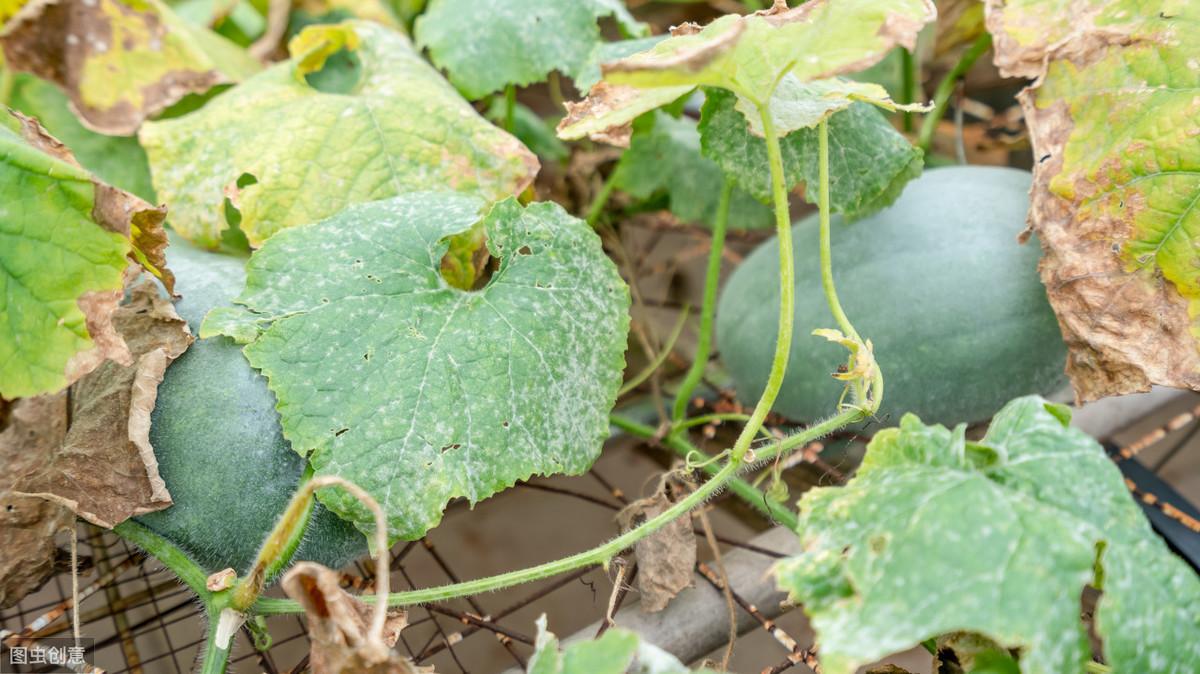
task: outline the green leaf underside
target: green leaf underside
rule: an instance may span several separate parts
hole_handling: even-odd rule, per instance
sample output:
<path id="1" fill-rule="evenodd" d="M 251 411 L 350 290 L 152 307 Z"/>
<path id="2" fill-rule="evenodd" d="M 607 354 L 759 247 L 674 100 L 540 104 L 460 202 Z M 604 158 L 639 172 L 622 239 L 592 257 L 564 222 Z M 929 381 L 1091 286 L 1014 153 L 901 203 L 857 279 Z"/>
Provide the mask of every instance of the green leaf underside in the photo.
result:
<path id="1" fill-rule="evenodd" d="M 102 132 L 121 135 L 132 134 L 144 120 L 164 110 L 190 93 L 203 93 L 215 85 L 239 81 L 257 72 L 260 64 L 234 44 L 206 29 L 182 19 L 160 0 L 30 0 L 24 16 L 7 24 L 2 40 L 13 68 L 51 79 L 66 90 L 85 124 Z"/>
<path id="2" fill-rule="evenodd" d="M 134 137 L 100 135 L 85 128 L 70 110 L 67 96 L 50 83 L 27 74 L 17 74 L 15 78 L 9 104 L 12 108 L 37 119 L 44 128 L 67 146 L 80 164 L 110 185 L 126 190 L 150 202 L 155 201 L 146 155 Z"/>
<path id="3" fill-rule="evenodd" d="M 87 171 L 32 148 L 12 125 L 12 117 L 2 113 L 0 121 L 0 397 L 11 399 L 59 390 L 68 384 L 66 369 L 72 357 L 93 347 L 84 313 L 78 305 L 79 297 L 92 292 L 120 292 L 129 240 L 96 224 L 92 217 L 96 187 Z"/>
<path id="4" fill-rule="evenodd" d="M 1200 34 L 1200 5 L 1179 2 L 1168 10 L 1162 2 L 1124 0 L 1107 4 L 1096 21 L 1097 27 L 1128 35 L 1133 44 L 1105 49 L 1099 59 L 1082 66 L 1066 60 L 1052 60 L 1035 98 L 1038 109 L 1067 104 L 1074 126 L 1065 145 L 1062 170 L 1049 181 L 1050 191 L 1077 206 L 1076 222 L 1111 222 L 1119 225 L 1118 236 L 1128 227 L 1128 240 L 1119 242 L 1126 271 L 1154 285 L 1160 276 L 1170 281 L 1187 302 L 1193 340 L 1200 339 L 1200 248 L 1200 138 L 1196 121 L 1200 113 L 1200 43 L 1191 37 Z"/>
<path id="5" fill-rule="evenodd" d="M 846 110 L 833 114 L 829 120 L 829 160 L 831 209 L 853 218 L 865 216 L 892 203 L 910 180 L 920 175 L 923 163 L 921 150 L 913 146 L 881 114 L 866 103 L 853 103 Z M 765 203 L 771 200 L 770 180 L 765 140 L 751 133 L 743 116 L 735 109 L 736 95 L 717 89 L 707 89 L 699 127 L 703 154 L 716 162 L 748 192 Z M 780 139 L 787 188 L 805 185 L 805 200 L 815 204 L 819 170 L 817 131 L 812 129 L 799 129 Z"/>
<path id="6" fill-rule="evenodd" d="M 598 456 L 622 374 L 628 321 L 628 291 L 592 230 L 551 203 L 521 208 L 513 199 L 500 202 L 484 218 L 488 247 L 502 262 L 485 289 L 468 293 L 449 286 L 438 272 L 448 237 L 468 229 L 478 221 L 485 202 L 459 193 L 420 193 L 351 208 L 327 221 L 278 234 L 250 259 L 246 291 L 237 300 L 245 308 L 216 310 L 206 320 L 201 334 L 223 333 L 248 344 L 244 350 L 251 364 L 263 371 L 278 399 L 284 432 L 297 452 L 308 453 L 317 474 L 337 474 L 363 487 L 377 499 L 387 514 L 390 538 L 417 538 L 438 523 L 447 500 L 462 496 L 474 503 L 534 474 L 583 473 Z M 368 533 L 374 529 L 372 517 L 356 500 L 337 490 L 322 490 L 319 497 L 331 509 Z"/>
<path id="7" fill-rule="evenodd" d="M 660 193 L 666 193 L 671 212 L 684 222 L 697 222 L 712 226 L 716 219 L 720 194 L 725 178 L 720 166 L 700 153 L 700 136 L 694 121 L 686 118 L 677 118 L 660 111 L 655 111 L 637 120 L 629 149 L 623 153 L 616 167 L 613 179 L 617 188 L 641 200 L 646 200 Z M 730 206 L 729 225 L 736 229 L 770 228 L 774 222 L 771 210 L 741 189 L 735 189 Z"/>
<path id="8" fill-rule="evenodd" d="M 574 642 L 561 649 L 558 638 L 546 629 L 546 618 L 544 614 L 537 621 L 538 630 L 535 645 L 535 652 L 528 662 L 527 674 L 645 674 L 717 674 L 713 669 L 690 670 L 672 655 L 643 640 L 634 632 L 621 628 L 612 628 L 594 640 Z"/>
<path id="9" fill-rule="evenodd" d="M 351 21 L 338 25 L 309 27 L 297 37 L 317 58 L 315 64 L 304 62 L 300 53 L 219 96 L 201 110 L 178 119 L 145 124 L 140 136 L 152 166 L 155 187 L 161 199 L 171 204 L 171 222 L 178 233 L 199 244 L 214 248 L 227 225 L 224 205 L 227 194 L 240 213 L 240 227 L 254 246 L 280 230 L 331 216 L 348 205 L 428 189 L 456 189 L 495 199 L 522 191 L 537 171 L 537 159 L 513 137 L 487 123 L 414 51 L 405 36 L 370 22 Z M 345 41 L 358 44 L 354 52 L 361 64 L 358 82 L 349 94 L 324 93 L 306 83 L 303 76 L 322 66 L 323 47 L 332 52 Z"/>
<path id="10" fill-rule="evenodd" d="M 470 99 L 477 99 L 511 85 L 523 86 L 544 80 L 549 73 L 556 70 L 574 78 L 586 73 L 594 50 L 603 43 L 597 19 L 612 15 L 631 33 L 641 33 L 645 28 L 631 17 L 620 0 L 434 0 L 416 22 L 415 31 L 418 45 L 429 50 L 432 61 L 448 73 L 450 81 Z"/>
<path id="11" fill-rule="evenodd" d="M 1122 476 L 1095 440 L 1067 426 L 1068 411 L 1034 396 L 1014 400 L 996 415 L 986 436 L 978 443 L 965 441 L 963 428 L 926 427 L 913 414 L 876 435 L 855 478 L 842 488 L 816 488 L 802 499 L 799 534 L 806 554 L 784 561 L 775 569 L 780 586 L 804 604 L 817 631 L 822 663 L 827 674 L 848 674 L 856 667 L 938 635 L 958 630 L 980 633 L 1009 648 L 1020 648 L 1022 671 L 1031 674 L 1081 672 L 1090 656 L 1086 632 L 1079 617 L 1081 591 L 1093 580 L 1098 545 L 1102 543 L 1103 593 L 1097 610 L 1096 629 L 1104 644 L 1104 656 L 1114 672 L 1191 672 L 1200 670 L 1200 579 L 1155 536 L 1122 482 Z"/>

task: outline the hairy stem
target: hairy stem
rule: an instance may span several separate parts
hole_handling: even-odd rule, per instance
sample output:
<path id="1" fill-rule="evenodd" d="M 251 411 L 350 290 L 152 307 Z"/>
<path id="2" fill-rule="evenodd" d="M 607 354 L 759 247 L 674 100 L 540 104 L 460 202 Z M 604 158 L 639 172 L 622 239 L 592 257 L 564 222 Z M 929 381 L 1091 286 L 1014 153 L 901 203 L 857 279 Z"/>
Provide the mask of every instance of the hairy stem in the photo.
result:
<path id="1" fill-rule="evenodd" d="M 726 232 L 734 183 L 731 178 L 726 177 L 719 199 L 713 230 L 707 267 L 703 300 L 696 348 L 692 364 L 676 394 L 672 412 L 672 420 L 677 423 L 683 420 L 692 394 L 703 378 L 711 351 L 712 328 Z"/>
<path id="2" fill-rule="evenodd" d="M 207 605 L 211 595 L 206 586 L 208 574 L 201 568 L 183 551 L 145 526 L 129 518 L 115 527 L 113 531 L 126 540 L 147 552 L 169 569 L 182 581 Z"/>
<path id="3" fill-rule="evenodd" d="M 928 153 L 931 149 L 937 125 L 944 115 L 946 107 L 958 81 L 967 73 L 980 56 L 987 52 L 992 44 L 991 34 L 985 31 L 967 48 L 953 68 L 945 75 L 936 88 L 933 98 L 933 109 L 924 119 L 918 138 L 918 144 L 924 152 Z"/>
<path id="4" fill-rule="evenodd" d="M 827 120 L 822 119 L 818 128 L 819 148 L 819 200 L 820 264 L 822 285 L 827 303 L 841 331 L 847 336 L 856 339 L 860 338 L 842 308 L 836 292 L 832 271 L 830 226 L 829 169 L 828 127 Z"/>
<path id="5" fill-rule="evenodd" d="M 740 464 L 774 404 L 782 385 L 790 354 L 794 315 L 794 265 L 789 205 L 779 140 L 769 110 L 765 104 L 759 104 L 758 109 L 767 146 L 779 252 L 780 293 L 779 316 L 774 355 L 765 388 L 748 421 L 731 450 L 731 463 Z"/>
<path id="6" fill-rule="evenodd" d="M 734 477 L 729 479 L 726 485 L 735 495 L 769 519 L 794 529 L 798 523 L 796 516 L 791 510 L 766 498 L 764 493 L 744 480 Z M 610 416 L 611 423 L 630 434 L 649 440 L 657 439 L 656 429 L 626 418 L 614 414 Z M 671 449 L 683 459 L 697 453 L 704 455 L 698 448 L 680 435 L 671 435 L 661 440 L 663 444 Z M 711 475 L 718 473 L 721 467 L 714 463 L 706 463 L 701 468 Z"/>
<path id="7" fill-rule="evenodd" d="M 203 655 L 197 674 L 225 674 L 231 649 L 229 647 L 221 648 L 216 644 L 216 637 L 219 621 L 219 613 L 210 611 L 208 618 L 208 627 Z"/>
<path id="8" fill-rule="evenodd" d="M 310 464 L 306 468 L 296 491 L 277 524 L 264 540 L 249 573 L 241 579 L 234 590 L 231 607 L 243 613 L 250 608 L 261 593 L 267 581 L 288 563 L 304 536 L 313 510 L 313 492 L 309 485 L 313 471 Z"/>

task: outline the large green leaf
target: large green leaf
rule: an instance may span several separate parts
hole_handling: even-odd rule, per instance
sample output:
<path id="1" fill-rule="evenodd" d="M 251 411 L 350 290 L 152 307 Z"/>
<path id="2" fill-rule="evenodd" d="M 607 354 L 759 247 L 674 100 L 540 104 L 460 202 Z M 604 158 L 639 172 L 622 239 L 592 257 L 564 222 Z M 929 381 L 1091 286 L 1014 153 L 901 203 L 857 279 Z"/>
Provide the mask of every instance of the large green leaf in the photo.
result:
<path id="1" fill-rule="evenodd" d="M 447 71 L 450 79 L 468 98 L 477 99 L 512 84 L 522 86 L 543 80 L 552 71 L 556 70 L 576 79 L 584 74 L 595 49 L 603 43 L 597 20 L 605 16 L 614 16 L 628 32 L 642 33 L 646 28 L 631 17 L 621 0 L 434 0 L 416 22 L 415 31 L 418 44 L 429 51 L 434 63 Z"/>
<path id="2" fill-rule="evenodd" d="M 1104 590 L 1096 612 L 1096 629 L 1104 644 L 1104 656 L 1114 672 L 1180 673 L 1200 671 L 1200 579 L 1155 536 L 1124 484 L 1120 473 L 1095 440 L 1068 426 L 1069 411 L 1035 396 L 1014 400 L 996 415 L 985 437 L 979 442 L 966 441 L 963 427 L 924 426 L 913 414 L 904 417 L 899 428 L 877 433 L 855 478 L 843 487 L 812 489 L 802 500 L 799 533 L 805 554 L 781 563 L 776 570 L 780 585 L 805 605 L 818 635 L 820 658 L 827 674 L 848 674 L 858 666 L 947 632 L 968 631 L 983 634 L 1007 648 L 1021 648 L 1021 670 L 1027 674 L 1081 673 L 1090 658 L 1087 635 L 1079 616 L 1081 592 L 1089 582 Z"/>
<path id="3" fill-rule="evenodd" d="M 613 179 L 615 187 L 643 201 L 661 193 L 666 195 L 669 208 L 681 221 L 702 223 L 712 226 L 716 219 L 719 199 L 725 177 L 719 165 L 701 154 L 699 133 L 695 122 L 686 118 L 676 118 L 658 110 L 637 120 L 629 149 L 623 153 L 615 169 Z M 774 222 L 771 210 L 740 189 L 735 188 L 730 205 L 729 226 L 736 229 L 770 228 Z"/>
<path id="4" fill-rule="evenodd" d="M 1072 353 L 1067 366 L 1078 396 L 1084 400 L 1141 390 L 1157 384 L 1200 389 L 1200 206 L 1200 105 L 1200 3 L 1175 0 L 1025 0 L 989 5 L 988 21 L 996 37 L 997 63 L 1013 74 L 1039 77 L 1021 97 L 1036 157 L 1030 222 L 1046 252 L 1040 272 Z"/>
<path id="5" fill-rule="evenodd" d="M 259 69 L 257 62 L 234 44 L 208 30 L 181 19 L 159 0 L 32 0 L 4 26 L 0 41 L 10 66 L 52 80 L 66 91 L 85 125 L 104 133 L 120 135 L 133 134 L 144 120 L 168 108 L 189 93 L 203 93 L 214 86 L 243 80 Z"/>
<path id="6" fill-rule="evenodd" d="M 112 316 L 122 295 L 122 276 L 132 257 L 141 259 L 165 276 L 161 250 L 167 244 L 161 225 L 164 213 L 131 195 L 99 182 L 75 163 L 69 152 L 31 119 L 0 113 L 0 397 L 11 399 L 58 390 L 99 366 L 108 357 L 130 365 L 133 357 L 112 324 Z"/>
<path id="7" fill-rule="evenodd" d="M 830 147 L 829 160 L 831 209 L 851 217 L 861 217 L 891 204 L 910 180 L 920 175 L 923 163 L 921 150 L 915 147 L 889 123 L 885 117 L 866 103 L 854 103 L 848 109 L 831 115 L 828 126 Z M 699 127 L 703 154 L 712 159 L 752 195 L 765 202 L 771 199 L 766 141 L 751 132 L 741 114 L 735 108 L 737 99 L 732 93 L 717 89 L 708 89 Z M 786 183 L 789 189 L 800 184 L 805 186 L 805 199 L 815 204 L 819 171 L 817 131 L 810 129 L 800 129 L 780 139 Z"/>
<path id="8" fill-rule="evenodd" d="M 136 138 L 124 136 L 105 136 L 86 129 L 70 110 L 68 97 L 48 82 L 27 74 L 17 74 L 14 78 L 9 104 L 12 108 L 37 119 L 44 128 L 67 146 L 81 165 L 109 184 L 130 192 L 148 201 L 155 201 L 147 158 Z"/>
<path id="9" fill-rule="evenodd" d="M 292 57 L 219 96 L 200 111 L 181 118 L 146 124 L 141 133 L 160 198 L 171 204 L 171 223 L 183 236 L 204 246 L 215 247 L 228 226 L 225 198 L 240 211 L 240 227 L 254 246 L 282 229 L 323 219 L 352 204 L 419 190 L 456 189 L 495 199 L 519 192 L 532 182 L 538 160 L 519 141 L 483 120 L 412 48 L 406 37 L 377 24 L 352 20 L 341 24 L 308 27 L 290 43 Z M 327 68 L 326 58 L 344 48 L 358 61 L 342 59 L 352 67 Z"/>
<path id="10" fill-rule="evenodd" d="M 448 500 L 461 496 L 474 503 L 533 474 L 581 473 L 593 463 L 608 432 L 607 418 L 621 381 L 628 322 L 628 291 L 591 229 L 550 202 L 523 208 L 511 199 L 496 204 L 482 219 L 488 247 L 502 262 L 484 289 L 465 292 L 449 285 L 438 271 L 450 237 L 472 228 L 486 204 L 477 198 L 453 193 L 421 193 L 353 207 L 322 223 L 279 233 L 250 259 L 246 290 L 237 300 L 243 308 L 214 311 L 206 320 L 201 335 L 223 333 L 247 343 L 246 356 L 266 374 L 278 399 L 284 432 L 297 452 L 308 455 L 318 474 L 337 474 L 367 489 L 386 510 L 391 537 L 417 538 L 437 523 Z M 323 503 L 365 531 L 373 531 L 373 517 L 355 500 L 336 490 L 320 493 Z"/>
<path id="11" fill-rule="evenodd" d="M 690 670 L 675 657 L 650 643 L 644 641 L 634 632 L 620 628 L 609 629 L 602 636 L 590 641 L 578 641 L 561 649 L 557 637 L 546 629 L 546 616 L 542 615 L 537 621 L 538 630 L 535 645 L 535 652 L 528 661 L 527 674 L 717 674 L 711 669 Z"/>
<path id="12" fill-rule="evenodd" d="M 847 101 L 870 86 L 831 78 L 866 68 L 881 60 L 896 44 L 912 48 L 919 29 L 937 15 L 931 0 L 813 0 L 789 10 L 785 3 L 751 15 L 725 15 L 702 28 L 692 23 L 675 28 L 671 37 L 642 52 L 602 65 L 603 83 L 593 88 L 588 99 L 572 108 L 559 130 L 562 137 L 572 139 L 595 135 L 612 135 L 611 128 L 623 126 L 641 114 L 700 85 L 732 91 L 745 101 L 740 108 L 756 124 L 758 106 L 767 104 L 786 75 L 797 85 L 789 88 L 791 109 L 799 108 L 797 97 L 803 95 L 816 99 L 840 98 Z M 881 88 L 872 88 L 870 97 L 893 107 Z M 802 84 L 823 80 L 819 91 L 804 91 Z M 804 126 L 820 118 L 809 115 Z"/>

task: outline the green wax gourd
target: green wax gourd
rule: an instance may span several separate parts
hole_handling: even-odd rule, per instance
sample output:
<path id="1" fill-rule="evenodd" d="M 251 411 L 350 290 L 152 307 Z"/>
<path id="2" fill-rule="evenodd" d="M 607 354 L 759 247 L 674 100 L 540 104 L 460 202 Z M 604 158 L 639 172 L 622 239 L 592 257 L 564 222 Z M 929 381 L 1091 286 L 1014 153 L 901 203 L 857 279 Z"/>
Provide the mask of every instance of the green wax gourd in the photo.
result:
<path id="1" fill-rule="evenodd" d="M 283 437 L 274 398 L 263 376 L 248 364 L 239 346 L 226 336 L 197 340 L 166 372 L 152 416 L 150 435 L 162 476 L 175 502 L 170 508 L 138 517 L 137 521 L 182 549 L 209 573 L 230 567 L 241 573 L 251 567 L 260 544 L 273 527 L 292 496 L 306 464 Z M 201 251 L 173 236 L 168 255 L 177 276 L 178 311 L 196 335 L 204 315 L 214 307 L 228 304 L 244 286 L 246 258 Z M 366 538 L 317 502 L 308 529 L 293 559 L 315 561 L 336 569 L 367 553 Z"/>
<path id="2" fill-rule="evenodd" d="M 1029 204 L 1030 173 L 1014 169 L 991 167 L 956 167 L 931 170 L 910 184 L 894 205 L 866 218 L 847 224 L 836 214 L 831 223 L 833 273 L 841 305 L 862 337 L 871 340 L 885 378 L 885 392 L 878 418 L 887 425 L 897 424 L 902 414 L 910 411 L 931 423 L 953 424 L 986 420 L 1010 399 L 1031 393 L 1050 394 L 1062 386 L 1066 349 L 1036 269 L 1041 249 L 1035 240 L 1018 244 Z M 814 421 L 834 413 L 845 384 L 829 376 L 848 358 L 845 348 L 810 334 L 815 328 L 836 328 L 821 286 L 818 247 L 818 220 L 815 214 L 793 225 L 796 289 L 795 325 L 788 372 L 774 410 L 795 420 Z M 752 404 L 764 389 L 773 352 L 779 312 L 778 242 L 773 238 L 747 257 L 726 284 L 718 307 L 716 332 L 721 358 L 732 374 L 740 400 Z"/>

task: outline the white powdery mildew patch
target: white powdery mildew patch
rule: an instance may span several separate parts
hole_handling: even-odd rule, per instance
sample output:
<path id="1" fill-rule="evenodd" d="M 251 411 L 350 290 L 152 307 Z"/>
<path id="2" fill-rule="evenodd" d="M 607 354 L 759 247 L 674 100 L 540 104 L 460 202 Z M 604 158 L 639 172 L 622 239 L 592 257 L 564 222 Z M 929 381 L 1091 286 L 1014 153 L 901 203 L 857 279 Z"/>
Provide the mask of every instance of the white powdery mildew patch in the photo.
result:
<path id="1" fill-rule="evenodd" d="M 439 272 L 447 237 L 467 230 L 480 219 L 483 201 L 454 193 L 421 193 L 354 207 L 320 224 L 284 231 L 270 240 L 250 261 L 246 292 L 237 300 L 247 308 L 210 321 L 230 333 L 253 326 L 246 357 L 266 374 L 277 397 L 285 434 L 298 452 L 309 454 L 318 474 L 338 474 L 366 488 L 387 511 L 391 537 L 416 538 L 437 523 L 448 500 L 460 496 L 475 502 L 534 474 L 581 473 L 595 460 L 608 430 L 607 418 L 621 380 L 628 323 L 629 292 L 589 227 L 550 203 L 523 208 L 511 199 L 494 206 L 483 220 L 489 247 L 502 264 L 486 287 L 471 293 L 448 286 Z M 373 528 L 371 515 L 336 489 L 320 494 L 325 504 L 367 532 Z"/>
<path id="2" fill-rule="evenodd" d="M 858 475 L 843 488 L 818 488 L 804 497 L 799 531 L 807 554 L 783 562 L 775 569 L 781 585 L 805 603 L 817 632 L 825 671 L 838 674 L 943 633 L 962 630 L 980 633 L 1009 648 L 1020 648 L 1022 672 L 1045 674 L 1080 671 L 1090 655 L 1078 605 L 1084 586 L 1093 582 L 1096 545 L 1103 540 L 1104 593 L 1097 608 L 1097 632 L 1104 641 L 1104 656 L 1117 672 L 1192 672 L 1200 663 L 1200 581 L 1153 533 L 1123 484 L 1121 475 L 1096 442 L 1053 415 L 1039 397 L 1017 399 L 1000 412 L 980 444 L 969 448 L 961 432 L 924 426 L 914 417 L 906 418 L 898 433 L 876 436 Z"/>

